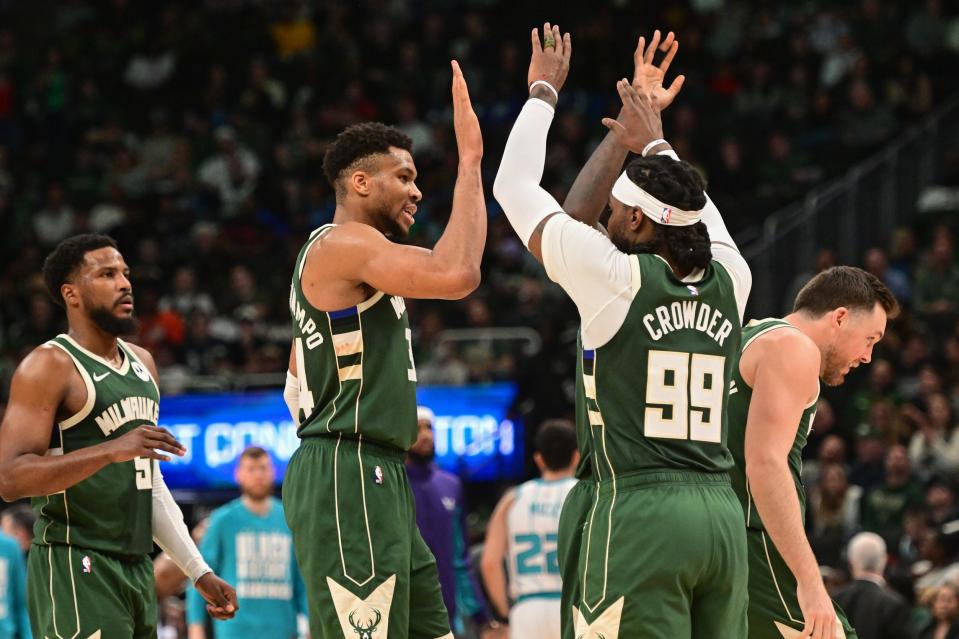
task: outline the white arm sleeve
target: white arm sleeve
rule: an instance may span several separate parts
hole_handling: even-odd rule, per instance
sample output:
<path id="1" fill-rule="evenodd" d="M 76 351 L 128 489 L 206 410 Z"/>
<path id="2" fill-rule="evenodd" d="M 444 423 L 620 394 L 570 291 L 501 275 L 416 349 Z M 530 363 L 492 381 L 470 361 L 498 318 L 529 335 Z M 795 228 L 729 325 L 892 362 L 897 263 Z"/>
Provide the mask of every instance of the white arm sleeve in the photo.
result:
<path id="1" fill-rule="evenodd" d="M 153 467 L 152 513 L 153 539 L 161 549 L 169 555 L 174 562 L 194 583 L 205 574 L 212 571 L 203 559 L 186 526 L 182 513 L 165 483 L 158 463 L 154 462 Z"/>
<path id="2" fill-rule="evenodd" d="M 740 253 L 731 235 L 726 227 L 719 210 L 707 194 L 707 201 L 702 213 L 702 221 L 707 228 L 711 242 L 711 250 L 714 259 L 724 267 L 732 280 L 738 309 L 742 321 L 752 282 L 751 272 L 747 263 Z M 656 154 L 670 156 L 675 160 L 679 160 L 678 156 L 671 148 Z"/>
<path id="3" fill-rule="evenodd" d="M 553 117 L 554 109 L 544 101 L 534 98 L 527 101 L 516 121 L 507 141 L 500 166 L 493 187 L 494 196 L 502 207 L 507 218 L 521 240 L 527 246 L 531 235 L 542 220 L 549 215 L 563 210 L 558 202 L 540 186 L 545 162 L 546 139 Z"/>
<path id="4" fill-rule="evenodd" d="M 291 415 L 294 425 L 299 425 L 299 385 L 297 377 L 288 369 L 286 376 L 286 381 L 283 393 L 284 400 L 287 405 Z"/>
<path id="5" fill-rule="evenodd" d="M 543 262 L 548 276 L 565 290 L 577 306 L 581 318 L 583 346 L 587 349 L 595 349 L 607 343 L 616 333 L 624 322 L 640 284 L 639 262 L 636 258 L 620 252 L 606 235 L 562 213 L 550 218 L 543 229 L 542 246 Z"/>

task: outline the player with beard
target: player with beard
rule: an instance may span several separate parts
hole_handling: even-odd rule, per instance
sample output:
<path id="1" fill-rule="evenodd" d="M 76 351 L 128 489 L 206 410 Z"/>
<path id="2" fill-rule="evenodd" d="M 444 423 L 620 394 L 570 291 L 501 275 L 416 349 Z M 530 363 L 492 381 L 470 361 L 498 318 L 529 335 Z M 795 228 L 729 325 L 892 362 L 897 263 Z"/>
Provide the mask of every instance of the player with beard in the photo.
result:
<path id="1" fill-rule="evenodd" d="M 801 481 L 802 451 L 813 423 L 821 382 L 832 387 L 841 384 L 850 370 L 871 360 L 872 350 L 884 335 L 887 319 L 898 314 L 898 304 L 890 291 L 878 278 L 858 268 L 839 265 L 814 276 L 799 292 L 792 313 L 781 319 L 752 320 L 743 328 L 741 353 L 733 377 L 728 404 L 729 446 L 737 465 L 730 474 L 746 515 L 749 556 L 749 638 L 754 639 L 800 638 L 829 639 L 857 636 L 842 611 L 829 597 L 804 530 L 805 494 Z"/>
<path id="2" fill-rule="evenodd" d="M 43 275 L 52 299 L 66 309 L 69 330 L 34 350 L 21 363 L 13 376 L 8 407 L 0 431 L 0 496 L 8 502 L 30 496 L 37 515 L 36 534 L 28 560 L 28 604 L 34 637 L 113 637 L 156 638 L 157 629 L 155 584 L 150 556 L 154 540 L 177 563 L 207 601 L 210 614 L 219 619 L 231 618 L 237 609 L 235 591 L 208 568 L 195 545 L 155 462 L 183 455 L 185 449 L 167 430 L 157 427 L 159 396 L 156 365 L 148 351 L 117 338 L 136 331 L 130 272 L 111 237 L 84 234 L 62 241 L 44 262 Z"/>
<path id="3" fill-rule="evenodd" d="M 350 126 L 327 148 L 323 169 L 337 196 L 333 223 L 315 230 L 297 257 L 289 299 L 294 335 L 285 396 L 302 442 L 290 462 L 284 481 L 283 503 L 308 595 L 312 636 L 316 639 L 331 636 L 427 639 L 452 636 L 439 585 L 435 561 L 416 527 L 413 502 L 404 465 L 405 453 L 417 436 L 416 378 L 405 297 L 460 299 L 478 287 L 482 252 L 486 236 L 486 212 L 481 179 L 482 137 L 461 70 L 453 61 L 453 122 L 460 159 L 448 226 L 432 250 L 393 242 L 409 233 L 420 198 L 409 136 L 379 122 Z"/>

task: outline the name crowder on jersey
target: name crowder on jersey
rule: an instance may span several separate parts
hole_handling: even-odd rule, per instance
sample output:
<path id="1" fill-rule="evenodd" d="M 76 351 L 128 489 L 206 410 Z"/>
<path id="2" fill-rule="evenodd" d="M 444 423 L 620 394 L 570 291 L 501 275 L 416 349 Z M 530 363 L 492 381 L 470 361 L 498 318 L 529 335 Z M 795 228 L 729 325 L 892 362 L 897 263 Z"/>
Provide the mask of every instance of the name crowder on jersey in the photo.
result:
<path id="1" fill-rule="evenodd" d="M 159 404 L 149 397 L 126 397 L 108 407 L 95 420 L 106 437 L 129 421 L 140 420 L 148 422 L 152 425 L 157 425 L 159 413 Z"/>
<path id="2" fill-rule="evenodd" d="M 709 304 L 696 300 L 676 301 L 668 305 L 662 305 L 655 308 L 654 312 L 645 314 L 642 321 L 649 335 L 654 341 L 658 341 L 671 332 L 686 329 L 696 330 L 706 334 L 721 346 L 733 330 L 733 323 L 724 317 L 720 310 L 712 308 Z"/>

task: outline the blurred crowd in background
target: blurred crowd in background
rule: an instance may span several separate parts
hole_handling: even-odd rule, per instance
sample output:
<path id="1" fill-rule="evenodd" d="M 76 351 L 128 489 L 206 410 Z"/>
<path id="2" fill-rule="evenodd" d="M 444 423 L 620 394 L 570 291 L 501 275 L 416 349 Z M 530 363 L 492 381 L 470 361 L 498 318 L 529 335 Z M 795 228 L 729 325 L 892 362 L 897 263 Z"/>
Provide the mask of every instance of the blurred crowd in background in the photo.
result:
<path id="1" fill-rule="evenodd" d="M 64 317 L 44 292 L 39 274 L 43 258 L 61 239 L 86 230 L 111 234 L 131 267 L 140 326 L 137 342 L 154 352 L 165 393 L 198 386 L 286 370 L 290 333 L 287 299 L 293 259 L 312 228 L 331 221 L 335 199 L 320 170 L 325 145 L 348 124 L 374 119 L 394 124 L 412 137 L 423 198 L 410 242 L 430 246 L 443 230 L 450 208 L 457 158 L 451 123 L 449 58 L 461 61 L 484 133 L 486 185 L 491 185 L 507 133 L 524 101 L 529 27 L 547 18 L 573 31 L 573 63 L 551 136 L 544 183 L 560 200 L 605 130 L 599 119 L 617 112 L 616 79 L 630 74 L 636 38 L 657 28 L 675 31 L 681 46 L 670 73 L 688 76 L 683 92 L 663 117 L 666 136 L 682 157 L 700 167 L 731 230 L 741 232 L 902 134 L 958 89 L 959 13 L 956 0 L 808 2 L 707 0 L 571 3 L 546 13 L 528 3 L 369 0 L 312 2 L 216 0 L 145 3 L 128 0 L 64 0 L 55 6 L 0 0 L 0 407 L 18 359 L 64 328 Z M 881 533 L 892 557 L 889 575 L 908 597 L 959 578 L 957 527 L 942 526 L 959 518 L 959 273 L 954 217 L 947 215 L 898 231 L 888 245 L 869 249 L 860 263 L 888 283 L 906 309 L 876 351 L 873 364 L 853 373 L 845 386 L 824 392 L 806 455 L 810 535 L 821 564 L 841 575 L 845 542 L 859 529 Z M 576 310 L 526 253 L 491 197 L 482 286 L 460 302 L 409 301 L 420 382 L 454 384 L 514 379 L 520 387 L 515 411 L 530 425 L 572 413 Z M 959 187 L 959 159 L 949 156 L 942 161 L 940 184 Z M 479 329 L 506 339 L 449 340 L 449 329 Z M 825 247 L 795 285 L 837 260 Z M 488 504 L 497 496 L 486 486 L 477 501 Z"/>

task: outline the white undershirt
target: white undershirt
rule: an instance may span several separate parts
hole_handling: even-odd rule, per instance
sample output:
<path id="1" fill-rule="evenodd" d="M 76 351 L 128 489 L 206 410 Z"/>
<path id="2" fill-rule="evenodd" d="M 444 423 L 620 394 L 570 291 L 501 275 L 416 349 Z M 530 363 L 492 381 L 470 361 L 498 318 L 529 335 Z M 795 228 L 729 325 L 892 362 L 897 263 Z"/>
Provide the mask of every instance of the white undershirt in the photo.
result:
<path id="1" fill-rule="evenodd" d="M 587 349 L 599 348 L 610 341 L 620 329 L 641 286 L 638 258 L 619 251 L 605 234 L 562 213 L 549 219 L 543 229 L 542 242 L 542 256 L 547 275 L 564 289 L 577 306 L 581 318 L 583 347 Z M 751 272 L 725 227 L 717 207 L 707 196 L 707 203 L 703 213 L 703 220 L 709 232 L 713 257 L 731 276 L 741 321 L 751 286 Z M 702 278 L 704 272 L 698 269 L 685 278 L 684 282 L 696 282 Z"/>

